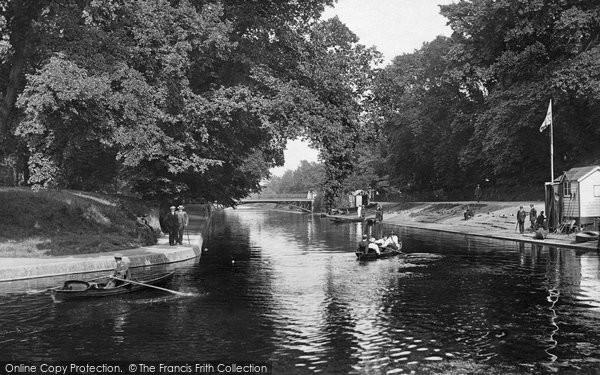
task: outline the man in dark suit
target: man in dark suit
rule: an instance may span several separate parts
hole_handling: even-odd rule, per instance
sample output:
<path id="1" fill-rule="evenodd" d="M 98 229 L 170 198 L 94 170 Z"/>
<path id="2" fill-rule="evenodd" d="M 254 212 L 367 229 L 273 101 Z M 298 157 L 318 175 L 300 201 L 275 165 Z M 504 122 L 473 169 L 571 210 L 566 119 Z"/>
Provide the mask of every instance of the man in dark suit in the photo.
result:
<path id="1" fill-rule="evenodd" d="M 176 208 L 175 206 L 171 206 L 170 211 L 167 215 L 165 219 L 165 223 L 169 234 L 169 243 L 172 247 L 177 243 L 178 228 L 178 221 L 177 214 L 175 210 Z"/>
<path id="2" fill-rule="evenodd" d="M 517 216 L 517 222 L 519 230 L 519 231 L 522 235 L 524 232 L 524 225 L 527 214 L 523 208 L 523 206 L 520 206 L 516 216 Z"/>
<path id="3" fill-rule="evenodd" d="M 177 243 L 181 245 L 183 240 L 183 233 L 189 222 L 189 218 L 187 213 L 184 211 L 184 207 L 183 205 L 179 205 L 178 207 L 178 211 L 176 212 L 177 222 L 177 240 L 176 238 Z"/>

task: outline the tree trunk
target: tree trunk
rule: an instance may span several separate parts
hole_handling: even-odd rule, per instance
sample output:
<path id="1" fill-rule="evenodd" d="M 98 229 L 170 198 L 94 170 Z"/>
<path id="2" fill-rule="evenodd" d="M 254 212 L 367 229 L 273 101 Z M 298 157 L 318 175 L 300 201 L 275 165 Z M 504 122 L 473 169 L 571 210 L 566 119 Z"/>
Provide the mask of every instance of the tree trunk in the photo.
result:
<path id="1" fill-rule="evenodd" d="M 24 75 L 28 60 L 31 54 L 32 49 L 30 45 L 33 31 L 33 20 L 37 18 L 44 5 L 45 1 L 29 0 L 27 1 L 13 1 L 9 2 L 9 8 L 6 13 L 8 16 L 8 27 L 10 35 L 10 41 L 13 52 L 10 62 L 10 71 L 9 71 L 3 97 L 0 103 L 0 139 L 3 140 L 10 136 L 7 132 L 12 131 L 9 125 L 17 97 L 24 87 Z"/>

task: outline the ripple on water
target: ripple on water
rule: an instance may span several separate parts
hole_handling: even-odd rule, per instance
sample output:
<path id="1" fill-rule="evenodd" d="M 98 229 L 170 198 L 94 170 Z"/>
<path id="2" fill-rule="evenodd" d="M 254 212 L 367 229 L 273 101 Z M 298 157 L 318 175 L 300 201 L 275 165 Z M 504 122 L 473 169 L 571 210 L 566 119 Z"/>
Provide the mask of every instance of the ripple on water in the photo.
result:
<path id="1" fill-rule="evenodd" d="M 411 351 L 400 351 L 402 352 L 392 353 L 389 355 L 392 357 L 398 357 L 407 356 L 411 354 Z"/>

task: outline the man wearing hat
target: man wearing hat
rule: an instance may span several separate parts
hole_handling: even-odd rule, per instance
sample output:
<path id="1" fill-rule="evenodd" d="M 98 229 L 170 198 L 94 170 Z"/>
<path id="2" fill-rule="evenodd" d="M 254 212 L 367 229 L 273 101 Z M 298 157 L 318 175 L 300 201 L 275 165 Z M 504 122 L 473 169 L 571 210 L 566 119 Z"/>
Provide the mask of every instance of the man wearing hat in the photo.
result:
<path id="1" fill-rule="evenodd" d="M 176 206 L 171 206 L 170 211 L 167 215 L 165 219 L 165 223 L 169 233 L 169 243 L 172 247 L 176 244 L 178 235 L 178 219 L 176 210 Z"/>
<path id="2" fill-rule="evenodd" d="M 358 252 L 367 253 L 367 251 L 369 243 L 368 237 L 365 233 L 362 237 L 362 240 L 359 242 L 358 247 Z"/>
<path id="3" fill-rule="evenodd" d="M 127 257 L 123 257 L 120 253 L 116 253 L 114 256 L 116 263 L 115 271 L 112 276 L 122 280 L 126 280 L 131 279 L 131 274 L 129 268 L 130 261 Z M 107 288 L 113 288 L 119 285 L 123 284 L 123 281 L 114 279 L 111 278 L 104 287 Z"/>
<path id="4" fill-rule="evenodd" d="M 183 205 L 179 205 L 176 213 L 177 221 L 177 240 L 176 242 L 181 245 L 183 241 L 183 236 L 185 228 L 188 226 L 189 220 L 188 214 L 184 211 L 184 207 Z"/>

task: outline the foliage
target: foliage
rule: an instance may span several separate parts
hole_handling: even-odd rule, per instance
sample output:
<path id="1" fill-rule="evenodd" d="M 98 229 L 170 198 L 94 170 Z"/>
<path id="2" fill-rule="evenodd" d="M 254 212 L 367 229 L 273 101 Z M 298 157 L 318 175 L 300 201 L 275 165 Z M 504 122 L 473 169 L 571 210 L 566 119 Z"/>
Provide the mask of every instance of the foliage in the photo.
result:
<path id="1" fill-rule="evenodd" d="M 259 188 L 259 181 L 268 175 L 269 168 L 282 164 L 286 140 L 301 135 L 321 150 L 331 178 L 343 179 L 353 167 L 350 161 L 364 118 L 377 52 L 360 45 L 355 35 L 336 19 L 321 22 L 315 21 L 331 0 L 246 2 L 242 1 L 94 0 L 66 3 L 53 0 L 0 3 L 0 35 L 4 43 L 0 53 L 0 75 L 8 79 L 1 86 L 4 97 L 0 120 L 0 135 L 5 144 L 20 144 L 4 156 L 19 156 L 28 167 L 28 182 L 37 187 L 59 187 L 107 190 L 126 187 L 147 197 L 192 196 L 229 204 Z M 334 181 L 327 194 L 338 194 Z"/>
<path id="2" fill-rule="evenodd" d="M 462 185 L 470 191 L 475 184 L 488 179 L 492 185 L 539 185 L 549 178 L 549 150 L 548 129 L 540 135 L 539 128 L 545 116 L 549 100 L 553 98 L 554 118 L 555 175 L 577 164 L 600 157 L 600 152 L 596 145 L 600 130 L 597 125 L 599 109 L 600 6 L 595 2 L 580 0 L 521 1 L 515 0 L 480 0 L 476 1 L 461 1 L 441 7 L 441 12 L 449 21 L 453 34 L 450 38 L 438 37 L 413 53 L 399 56 L 379 76 L 375 91 L 382 113 L 385 142 L 395 146 L 381 149 L 386 172 L 395 186 L 411 190 L 454 190 Z"/>
<path id="3" fill-rule="evenodd" d="M 263 193 L 270 194 L 281 194 L 302 193 L 306 193 L 310 190 L 319 190 L 323 185 L 325 178 L 325 166 L 321 163 L 309 162 L 305 160 L 302 160 L 296 170 L 286 170 L 282 176 L 272 176 L 263 192 Z"/>

